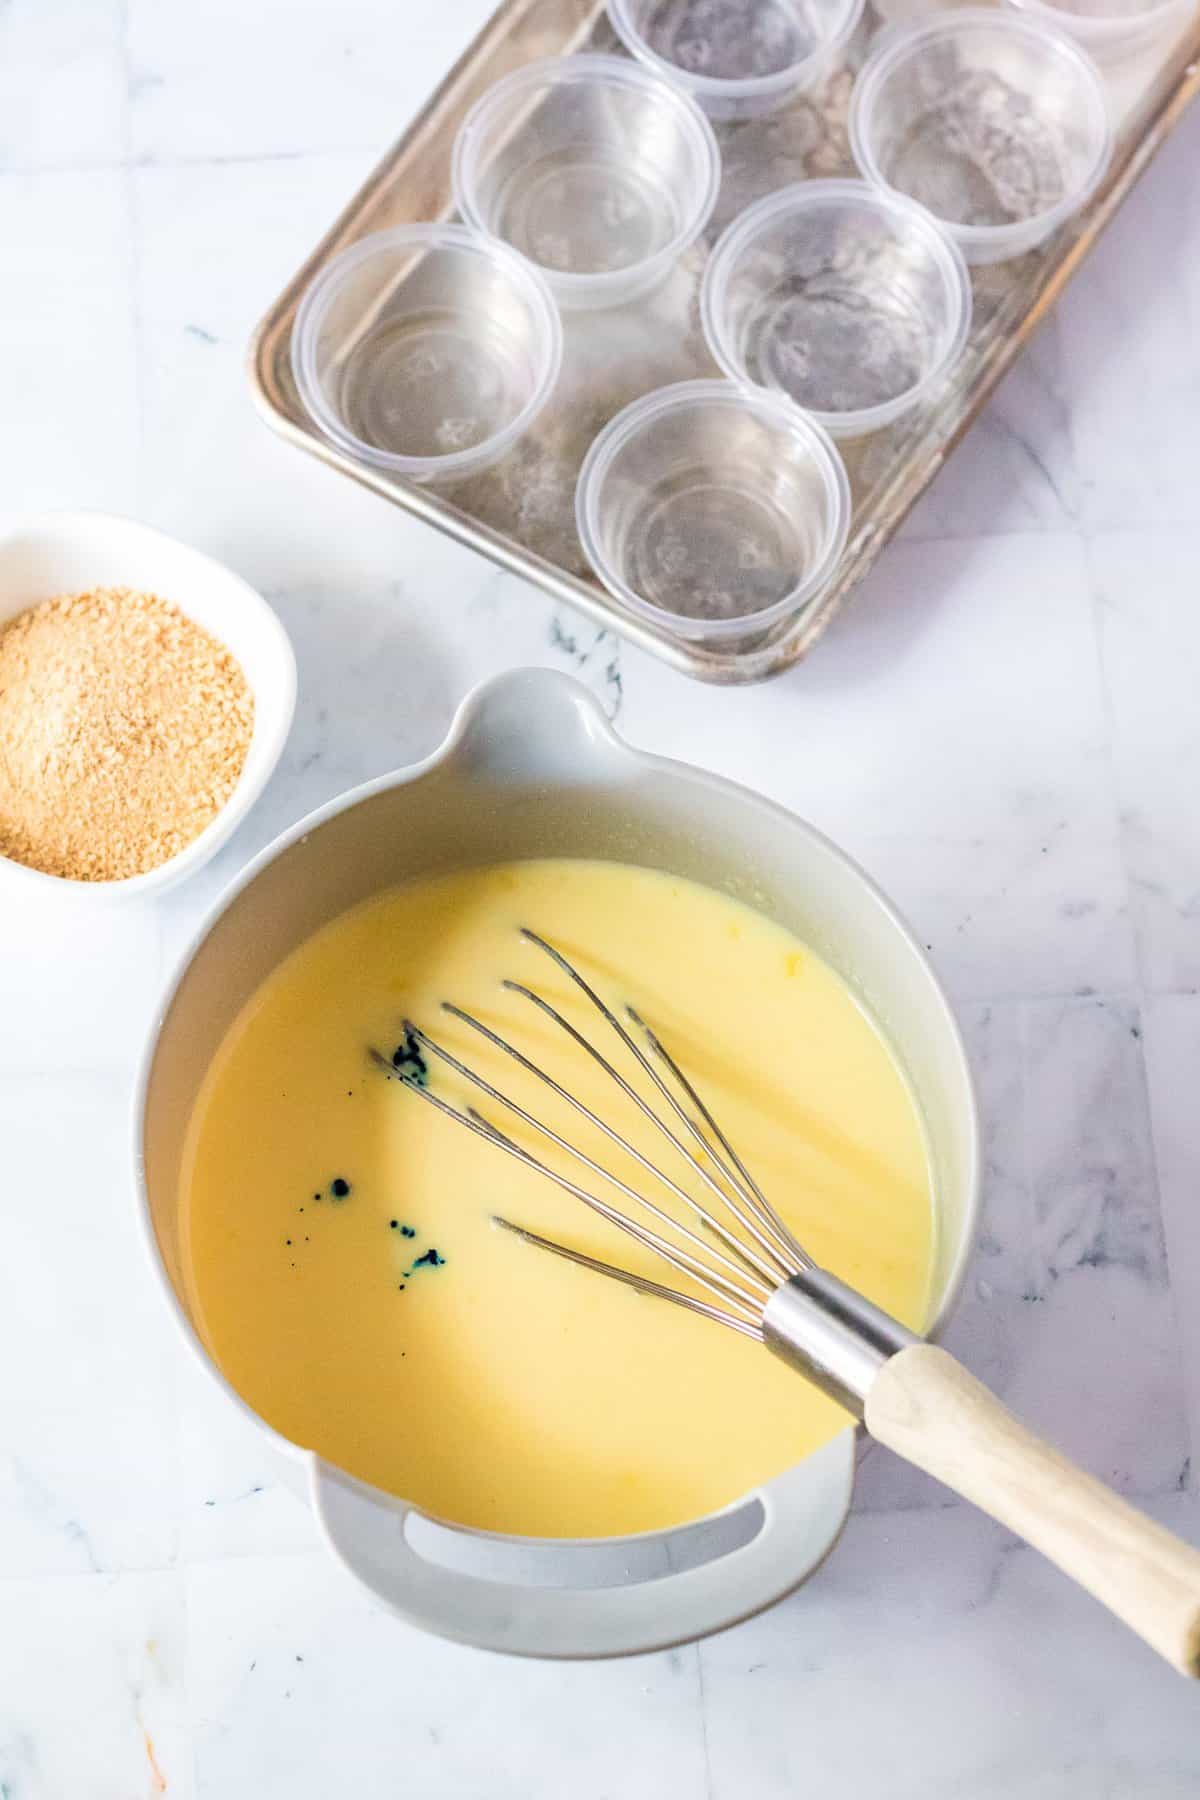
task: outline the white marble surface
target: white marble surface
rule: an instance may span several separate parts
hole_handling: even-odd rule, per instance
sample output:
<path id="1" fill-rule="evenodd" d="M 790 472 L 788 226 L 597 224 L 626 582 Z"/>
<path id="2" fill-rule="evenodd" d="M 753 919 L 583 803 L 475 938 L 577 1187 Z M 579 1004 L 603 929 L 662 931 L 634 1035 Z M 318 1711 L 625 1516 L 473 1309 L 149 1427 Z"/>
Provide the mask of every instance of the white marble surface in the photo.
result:
<path id="1" fill-rule="evenodd" d="M 633 741 L 713 766 L 797 807 L 865 860 L 917 923 L 960 1005 L 976 1058 L 988 1126 L 987 1221 L 951 1340 L 990 1381 L 1087 1463 L 1198 1540 L 1194 1450 L 1200 1419 L 1200 607 L 1200 371 L 1199 116 L 1185 120 L 1036 342 L 812 662 L 765 689 L 714 693 L 689 684 L 273 440 L 252 415 L 240 367 L 248 331 L 268 300 L 483 17 L 489 1 L 11 0 L 0 6 L 0 486 L 6 506 L 95 505 L 142 515 L 220 555 L 268 592 L 296 641 L 302 685 L 295 732 L 267 796 L 209 873 L 161 904 L 83 925 L 70 913 L 6 911 L 0 963 L 0 1122 L 6 1230 L 0 1280 L 0 1795 L 5 1800 L 327 1800 L 334 1795 L 506 1800 L 889 1796 L 891 1800 L 1182 1800 L 1200 1790 L 1197 1698 L 1036 1557 L 925 1481 L 875 1455 L 843 1544 L 808 1588 L 769 1615 L 698 1648 L 604 1667 L 512 1663 L 418 1638 L 377 1610 L 320 1556 L 311 1524 L 183 1355 L 147 1277 L 132 1228 L 124 1117 L 130 1070 L 164 969 L 208 898 L 277 830 L 329 795 L 431 748 L 467 685 L 496 668 L 529 661 L 578 669 Z"/>

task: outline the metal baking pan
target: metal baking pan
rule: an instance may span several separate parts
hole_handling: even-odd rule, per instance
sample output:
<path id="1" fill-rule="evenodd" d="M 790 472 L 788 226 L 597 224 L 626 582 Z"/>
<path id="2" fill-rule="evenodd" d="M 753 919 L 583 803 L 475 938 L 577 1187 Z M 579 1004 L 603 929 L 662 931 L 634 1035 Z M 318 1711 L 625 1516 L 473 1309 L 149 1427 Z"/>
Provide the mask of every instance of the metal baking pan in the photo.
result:
<path id="1" fill-rule="evenodd" d="M 332 256 L 365 234 L 404 222 L 454 217 L 450 159 L 456 130 L 469 106 L 499 77 L 535 58 L 590 49 L 619 50 L 599 0 L 506 0 L 276 301 L 252 338 L 248 363 L 256 402 L 272 427 L 293 442 L 686 673 L 713 683 L 747 683 L 781 672 L 806 654 L 870 567 L 1083 259 L 1200 87 L 1200 19 L 1194 13 L 1178 36 L 1108 78 L 1117 126 L 1117 149 L 1104 183 L 1084 209 L 1045 245 L 1014 262 L 972 269 L 975 315 L 967 347 L 940 395 L 917 414 L 843 448 L 853 493 L 852 525 L 844 555 L 825 588 L 798 614 L 756 638 L 713 646 L 695 644 L 631 617 L 586 568 L 574 525 L 575 476 L 591 438 L 628 400 L 667 382 L 716 372 L 700 334 L 697 302 L 700 274 L 716 234 L 740 209 L 765 192 L 805 177 L 853 172 L 844 128 L 853 68 L 878 20 L 868 15 L 845 66 L 815 95 L 804 96 L 780 114 L 716 126 L 724 164 L 722 192 L 707 235 L 657 294 L 611 311 L 567 314 L 563 373 L 556 394 L 533 428 L 493 469 L 449 489 L 423 487 L 362 465 L 323 438 L 299 401 L 290 365 L 290 336 L 302 292 Z"/>

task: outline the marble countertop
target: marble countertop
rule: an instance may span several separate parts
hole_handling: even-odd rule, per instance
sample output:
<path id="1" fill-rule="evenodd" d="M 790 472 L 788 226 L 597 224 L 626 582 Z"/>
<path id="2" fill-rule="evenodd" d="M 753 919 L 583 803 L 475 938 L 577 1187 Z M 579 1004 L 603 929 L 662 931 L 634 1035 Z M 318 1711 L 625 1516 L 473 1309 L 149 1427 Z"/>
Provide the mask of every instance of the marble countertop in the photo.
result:
<path id="1" fill-rule="evenodd" d="M 300 709 L 280 770 L 249 820 L 209 870 L 173 896 L 93 922 L 6 903 L 0 970 L 0 1121 L 6 1231 L 0 1281 L 0 1795 L 5 1800 L 294 1800 L 413 1795 L 425 1800 L 738 1800 L 811 1794 L 944 1800 L 1182 1800 L 1200 1790 L 1197 1696 L 1032 1552 L 881 1453 L 868 1461 L 843 1543 L 809 1586 L 764 1617 L 695 1648 L 600 1666 L 517 1663 L 419 1637 L 376 1608 L 319 1553 L 313 1526 L 182 1352 L 141 1259 L 130 1200 L 126 1108 L 131 1069 L 165 970 L 211 896 L 274 833 L 332 794 L 430 750 L 470 683 L 523 661 L 576 671 L 634 743 L 714 767 L 799 810 L 862 859 L 914 920 L 952 991 L 971 1041 L 987 1120 L 986 1224 L 950 1341 L 1025 1415 L 1157 1516 L 1200 1540 L 1193 1445 L 1200 1422 L 1200 605 L 1200 353 L 1200 208 L 1185 204 L 1200 157 L 1200 111 L 1181 126 L 1021 363 L 810 662 L 766 688 L 723 692 L 693 685 L 275 440 L 253 416 L 241 364 L 255 318 L 484 16 L 490 0 L 391 5 L 378 0 L 10 0 L 0 7 L 0 474 L 6 507 L 98 507 L 142 516 L 218 555 L 267 592 L 294 639 L 300 664 Z"/>

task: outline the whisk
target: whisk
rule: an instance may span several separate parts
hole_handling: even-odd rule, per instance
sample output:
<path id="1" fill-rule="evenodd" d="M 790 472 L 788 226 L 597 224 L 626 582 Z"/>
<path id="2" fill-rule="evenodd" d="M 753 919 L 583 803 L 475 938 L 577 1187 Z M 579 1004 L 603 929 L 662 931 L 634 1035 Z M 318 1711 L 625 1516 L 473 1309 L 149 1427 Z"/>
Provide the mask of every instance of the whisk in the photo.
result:
<path id="1" fill-rule="evenodd" d="M 680 1160 L 682 1179 L 670 1174 L 532 1057 L 468 1011 L 447 1001 L 443 1009 L 541 1083 L 670 1194 L 692 1224 L 680 1219 L 499 1088 L 414 1022 L 405 1021 L 405 1042 L 390 1059 L 372 1050 L 374 1060 L 421 1099 L 552 1182 L 658 1256 L 699 1293 L 659 1282 L 496 1216 L 493 1222 L 526 1243 L 753 1339 L 833 1397 L 880 1442 L 934 1476 L 1034 1545 L 1187 1676 L 1200 1677 L 1200 1553 L 1129 1505 L 1026 1428 L 947 1351 L 923 1340 L 812 1259 L 769 1202 L 686 1073 L 648 1022 L 630 1005 L 619 1016 L 559 949 L 530 929 L 520 935 L 548 957 L 587 1000 L 608 1053 L 533 987 L 508 979 L 502 983 L 561 1031 L 576 1052 L 592 1059 Z M 448 1068 L 587 1173 L 580 1182 L 543 1160 L 471 1105 L 460 1110 L 426 1081 L 430 1058 Z M 617 1194 L 631 1211 L 594 1191 L 596 1184 Z"/>

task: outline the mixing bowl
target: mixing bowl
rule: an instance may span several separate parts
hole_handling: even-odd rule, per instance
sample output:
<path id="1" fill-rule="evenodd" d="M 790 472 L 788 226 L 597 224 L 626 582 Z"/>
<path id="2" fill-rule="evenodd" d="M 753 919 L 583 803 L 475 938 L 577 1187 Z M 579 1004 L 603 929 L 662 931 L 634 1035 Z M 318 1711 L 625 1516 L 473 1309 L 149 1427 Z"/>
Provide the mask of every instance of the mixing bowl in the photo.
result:
<path id="1" fill-rule="evenodd" d="M 455 142 L 453 172 L 455 199 L 466 221 L 515 247 L 540 268 L 562 308 L 586 309 L 622 303 L 657 286 L 702 231 L 714 206 L 720 180 L 720 156 L 712 129 L 692 101 L 627 58 L 584 53 L 526 65 L 492 86 L 468 113 Z"/>
<path id="2" fill-rule="evenodd" d="M 916 940 L 864 874 L 819 833 L 776 806 L 715 776 L 633 750 L 614 735 L 589 693 L 563 675 L 520 670 L 487 683 L 464 703 L 442 748 L 422 764 L 368 784 L 312 814 L 256 859 L 219 902 L 179 966 L 139 1073 L 134 1102 L 134 1147 L 140 1210 L 157 1279 L 194 1354 L 274 1454 L 282 1478 L 311 1502 L 329 1551 L 379 1600 L 425 1630 L 477 1646 L 538 1656 L 609 1656 L 687 1641 L 751 1615 L 797 1586 L 827 1555 L 848 1513 L 856 1452 L 851 1424 L 821 1450 L 719 1514 L 673 1532 L 555 1544 L 458 1529 L 425 1518 L 407 1501 L 364 1485 L 271 1430 L 232 1389 L 209 1359 L 189 1310 L 181 1264 L 179 1201 L 185 1131 L 204 1073 L 236 1014 L 265 977 L 302 941 L 348 908 L 404 880 L 512 858 L 563 856 L 607 859 L 670 871 L 746 900 L 812 945 L 848 982 L 884 1031 L 910 1080 L 928 1135 L 937 1210 L 930 1329 L 943 1320 L 960 1284 L 976 1223 L 979 1147 L 971 1084 L 960 1038 L 940 988 Z"/>

